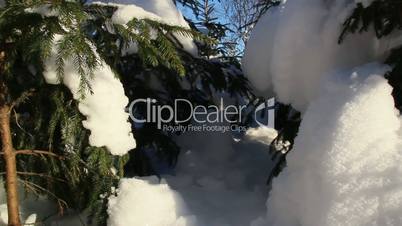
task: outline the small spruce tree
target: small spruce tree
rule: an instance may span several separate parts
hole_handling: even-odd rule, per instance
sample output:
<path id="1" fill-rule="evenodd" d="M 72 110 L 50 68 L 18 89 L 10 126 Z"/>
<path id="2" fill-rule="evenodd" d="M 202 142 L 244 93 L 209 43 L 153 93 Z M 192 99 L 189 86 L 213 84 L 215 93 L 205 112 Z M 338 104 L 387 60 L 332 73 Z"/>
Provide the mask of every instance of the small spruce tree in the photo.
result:
<path id="1" fill-rule="evenodd" d="M 56 44 L 58 51 L 56 60 L 60 77 L 64 76 L 64 61 L 74 58 L 75 68 L 81 77 L 80 89 L 83 95 L 91 88 L 89 84 L 100 61 L 105 61 L 114 71 L 118 71 L 116 59 L 121 55 L 121 49 L 126 47 L 129 43 L 136 42 L 139 48 L 138 55 L 144 64 L 155 67 L 162 65 L 182 76 L 186 73 L 173 34 L 178 34 L 208 42 L 208 39 L 192 30 L 165 24 L 146 19 L 140 20 L 134 19 L 125 26 L 111 23 L 111 20 L 115 7 L 103 5 L 94 5 L 81 1 L 6 0 L 4 7 L 0 8 L 0 119 L 1 151 L 7 197 L 8 221 L 9 226 L 21 226 L 18 191 L 19 185 L 36 194 L 44 194 L 58 202 L 60 214 L 66 207 L 84 209 L 89 208 L 105 210 L 96 206 L 107 204 L 107 199 L 99 200 L 100 195 L 107 196 L 112 186 L 122 174 L 127 157 L 114 157 L 103 148 L 89 147 L 88 142 L 88 132 L 80 125 L 84 117 L 77 111 L 77 103 L 72 98 L 71 93 L 62 86 L 52 87 L 44 81 L 45 60 L 51 56 L 52 47 Z M 105 222 L 107 214 L 95 210 L 92 215 Z M 32 9 L 40 9 L 57 13 L 43 16 Z M 151 39 L 150 29 L 156 31 L 157 39 Z M 55 35 L 62 35 L 61 40 L 54 42 Z M 110 169 L 116 167 L 117 174 Z"/>

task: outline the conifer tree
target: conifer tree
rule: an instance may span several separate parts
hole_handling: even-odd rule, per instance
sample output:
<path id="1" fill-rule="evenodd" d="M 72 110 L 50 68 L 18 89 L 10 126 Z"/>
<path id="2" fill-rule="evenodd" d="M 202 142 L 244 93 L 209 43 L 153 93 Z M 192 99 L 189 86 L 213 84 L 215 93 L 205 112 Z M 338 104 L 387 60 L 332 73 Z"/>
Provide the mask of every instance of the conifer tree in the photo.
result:
<path id="1" fill-rule="evenodd" d="M 50 57 L 53 46 L 57 46 L 57 70 L 60 77 L 64 76 L 64 64 L 66 60 L 74 59 L 75 68 L 81 77 L 80 89 L 83 95 L 91 88 L 89 84 L 100 61 L 105 61 L 117 74 L 121 50 L 132 42 L 137 42 L 139 50 L 138 56 L 144 64 L 154 67 L 163 66 L 183 76 L 185 72 L 173 33 L 195 38 L 204 42 L 209 42 L 205 37 L 191 30 L 146 19 L 140 20 L 134 19 L 125 26 L 111 23 L 111 17 L 116 7 L 104 5 L 94 5 L 79 1 L 8 0 L 0 10 L 0 117 L 1 153 L 6 187 L 9 226 L 20 226 L 18 185 L 23 184 L 26 189 L 37 194 L 44 194 L 58 203 L 60 214 L 66 208 L 83 209 L 94 206 L 94 217 L 106 218 L 103 208 L 95 208 L 106 204 L 107 199 L 99 200 L 99 195 L 107 196 L 119 177 L 123 175 L 123 167 L 128 158 L 111 156 L 104 148 L 89 147 L 88 142 L 88 133 L 82 126 L 83 116 L 77 111 L 77 105 L 68 90 L 61 86 L 54 87 L 47 85 L 43 78 L 45 60 Z M 157 31 L 157 39 L 151 39 L 150 29 Z M 62 37 L 59 41 L 55 41 L 56 34 Z M 110 169 L 116 167 L 117 174 Z"/>

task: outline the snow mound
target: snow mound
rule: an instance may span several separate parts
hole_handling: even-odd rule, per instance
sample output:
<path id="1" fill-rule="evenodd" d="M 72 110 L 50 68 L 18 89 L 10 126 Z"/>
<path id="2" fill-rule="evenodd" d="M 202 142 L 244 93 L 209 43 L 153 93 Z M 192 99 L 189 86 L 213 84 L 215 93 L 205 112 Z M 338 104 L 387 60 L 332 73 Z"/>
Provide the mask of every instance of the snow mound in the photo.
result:
<path id="1" fill-rule="evenodd" d="M 46 82 L 50 84 L 58 84 L 61 82 L 69 88 L 72 93 L 74 98 L 79 102 L 79 111 L 87 118 L 82 122 L 83 126 L 91 131 L 89 139 L 90 145 L 100 147 L 105 146 L 113 155 L 124 155 L 130 150 L 136 148 L 136 143 L 131 130 L 131 125 L 128 121 L 129 115 L 125 112 L 125 108 L 128 104 L 129 100 L 125 95 L 123 86 L 107 64 L 102 61 L 100 66 L 94 71 L 94 76 L 89 82 L 93 93 L 87 92 L 84 98 L 81 98 L 80 91 L 80 76 L 74 66 L 74 62 L 70 59 L 65 62 L 63 81 L 59 81 L 57 74 L 57 67 L 55 62 L 57 54 L 57 48 L 55 44 L 52 50 L 52 56 L 47 59 L 45 63 L 46 67 L 44 74 Z M 55 41 L 60 40 L 62 36 L 56 36 Z"/>
<path id="2" fill-rule="evenodd" d="M 393 226 L 402 225 L 402 217 L 399 212 L 402 207 L 402 179 L 400 133 L 400 120 L 394 106 L 394 102 L 391 93 L 392 89 L 383 77 L 384 72 L 389 68 L 378 64 L 369 64 L 347 72 L 341 72 L 331 75 L 321 86 L 319 97 L 312 102 L 305 113 L 300 129 L 299 135 L 296 139 L 294 149 L 288 156 L 288 166 L 280 176 L 274 180 L 271 194 L 267 204 L 268 211 L 266 219 L 257 219 L 252 226 L 262 225 L 281 226 L 333 226 L 337 225 L 356 226 L 374 225 L 379 226 Z"/>
<path id="3" fill-rule="evenodd" d="M 383 61 L 384 56 L 394 47 L 401 44 L 401 40 L 392 36 L 378 40 L 373 32 L 366 32 L 362 34 L 349 35 L 340 46 L 338 42 L 342 24 L 356 6 L 356 1 L 344 0 L 331 1 L 321 0 L 307 0 L 303 1 L 289 0 L 283 2 L 280 6 L 274 7 L 267 12 L 256 25 L 247 44 L 242 66 L 245 73 L 255 88 L 266 97 L 271 97 L 275 93 L 281 102 L 292 104 L 298 111 L 305 111 L 309 102 L 317 95 L 321 78 L 331 72 L 341 69 L 352 68 L 372 61 Z"/>
<path id="4" fill-rule="evenodd" d="M 113 196 L 109 197 L 108 210 L 109 217 L 108 224 L 110 226 L 145 225 L 150 226 L 167 226 L 190 225 L 185 222 L 191 222 L 195 220 L 191 216 L 189 220 L 179 216 L 185 206 L 180 196 L 174 191 L 163 181 L 159 182 L 158 177 L 147 177 L 149 178 L 137 179 L 121 179 L 117 192 L 117 196 Z"/>

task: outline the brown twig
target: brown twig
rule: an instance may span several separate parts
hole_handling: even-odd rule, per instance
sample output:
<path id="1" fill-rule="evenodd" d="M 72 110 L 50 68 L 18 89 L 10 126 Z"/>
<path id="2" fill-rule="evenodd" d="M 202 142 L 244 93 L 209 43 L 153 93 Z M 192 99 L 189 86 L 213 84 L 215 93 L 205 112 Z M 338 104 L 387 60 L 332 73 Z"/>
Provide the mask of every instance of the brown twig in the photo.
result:
<path id="1" fill-rule="evenodd" d="M 33 88 L 23 92 L 16 100 L 12 102 L 10 108 L 11 110 L 15 108 L 13 107 L 17 107 L 20 104 L 27 100 L 29 97 L 33 96 L 36 90 Z"/>
<path id="2" fill-rule="evenodd" d="M 31 155 L 36 155 L 41 156 L 46 155 L 60 159 L 64 159 L 64 157 L 56 154 L 50 151 L 34 150 L 18 150 L 14 152 L 17 156 L 18 154 Z"/>
<path id="3" fill-rule="evenodd" d="M 60 198 L 55 194 L 47 189 L 41 186 L 29 181 L 18 179 L 21 183 L 23 183 L 26 187 L 31 189 L 33 192 L 37 193 L 38 190 L 42 191 L 46 193 L 55 199 L 56 199 L 59 206 L 59 214 L 62 215 L 63 215 L 65 206 L 67 209 L 68 207 L 68 206 L 67 202 Z"/>
<path id="4" fill-rule="evenodd" d="M 19 116 L 15 109 L 12 110 L 14 114 L 15 122 L 19 129 L 20 128 L 24 133 L 28 134 L 31 138 L 35 137 L 30 133 L 28 132 L 20 125 L 19 120 Z"/>

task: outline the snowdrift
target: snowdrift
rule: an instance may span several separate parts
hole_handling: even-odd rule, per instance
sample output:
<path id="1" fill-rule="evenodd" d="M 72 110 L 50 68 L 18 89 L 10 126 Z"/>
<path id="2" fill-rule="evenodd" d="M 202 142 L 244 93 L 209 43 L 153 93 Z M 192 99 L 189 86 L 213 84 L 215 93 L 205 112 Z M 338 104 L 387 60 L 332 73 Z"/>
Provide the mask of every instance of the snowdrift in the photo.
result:
<path id="1" fill-rule="evenodd" d="M 388 68 L 377 64 L 370 64 L 355 69 L 350 72 L 339 72 L 323 84 L 318 98 L 312 101 L 303 118 L 299 134 L 295 141 L 294 150 L 288 156 L 288 166 L 280 176 L 273 181 L 273 188 L 267 203 L 268 214 L 265 221 L 256 221 L 254 225 L 290 226 L 303 225 L 307 226 L 364 225 L 402 225 L 402 217 L 399 213 L 402 207 L 402 181 L 400 133 L 400 119 L 395 109 L 390 87 L 383 77 L 384 71 Z"/>

